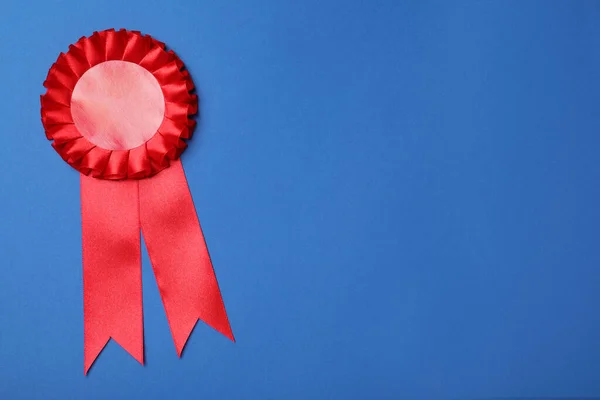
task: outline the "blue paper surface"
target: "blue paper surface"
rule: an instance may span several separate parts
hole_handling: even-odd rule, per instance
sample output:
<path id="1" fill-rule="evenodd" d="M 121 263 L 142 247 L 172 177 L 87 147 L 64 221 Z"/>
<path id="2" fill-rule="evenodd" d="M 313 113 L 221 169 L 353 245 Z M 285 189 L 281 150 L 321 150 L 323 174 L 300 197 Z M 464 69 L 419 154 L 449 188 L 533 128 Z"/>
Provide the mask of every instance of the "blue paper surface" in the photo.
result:
<path id="1" fill-rule="evenodd" d="M 592 1 L 276 1 L 113 0 L 85 1 L 4 2 L 0 9 L 0 138 L 0 399 L 447 399 L 510 396 L 600 396 L 600 162 L 600 3 Z M 178 360 L 145 249 L 143 261 L 146 366 L 142 367 L 115 343 L 109 344 L 87 378 L 83 376 L 83 318 L 81 268 L 81 235 L 78 174 L 60 159 L 45 138 L 39 116 L 39 97 L 48 68 L 78 38 L 109 27 L 139 30 L 165 42 L 182 57 L 200 90 L 202 121 L 182 158 L 236 339 L 236 345 L 199 322 L 182 357 Z"/>

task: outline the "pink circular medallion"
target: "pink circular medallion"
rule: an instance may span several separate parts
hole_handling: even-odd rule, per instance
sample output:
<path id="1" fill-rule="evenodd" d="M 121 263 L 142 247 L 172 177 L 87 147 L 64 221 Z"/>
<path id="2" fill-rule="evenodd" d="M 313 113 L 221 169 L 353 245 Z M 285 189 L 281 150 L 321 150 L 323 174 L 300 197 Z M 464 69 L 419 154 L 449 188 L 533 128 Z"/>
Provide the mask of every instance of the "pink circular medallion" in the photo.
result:
<path id="1" fill-rule="evenodd" d="M 165 112 L 165 99 L 157 79 L 147 70 L 139 65 L 126 61 L 113 60 L 103 62 L 86 71 L 74 87 L 71 100 L 71 113 L 75 126 L 82 135 L 93 144 L 107 150 L 127 150 L 135 148 L 143 144 L 155 135 L 164 118 Z"/>

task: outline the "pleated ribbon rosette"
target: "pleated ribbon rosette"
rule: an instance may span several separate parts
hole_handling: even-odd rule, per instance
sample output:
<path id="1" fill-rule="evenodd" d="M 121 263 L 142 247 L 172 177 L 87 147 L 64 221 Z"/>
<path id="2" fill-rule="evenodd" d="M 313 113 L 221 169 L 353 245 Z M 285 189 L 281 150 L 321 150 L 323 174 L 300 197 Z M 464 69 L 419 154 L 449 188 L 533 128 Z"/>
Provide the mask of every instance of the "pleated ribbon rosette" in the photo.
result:
<path id="1" fill-rule="evenodd" d="M 176 54 L 165 50 L 165 45 L 149 36 L 133 31 L 110 29 L 82 38 L 61 54 L 50 69 L 44 85 L 48 91 L 41 97 L 41 115 L 47 138 L 63 160 L 80 172 L 83 260 L 84 310 L 84 375 L 88 370 L 111 337 L 143 365 L 144 359 L 140 230 L 144 237 L 177 352 L 179 357 L 195 324 L 200 319 L 230 339 L 234 339 L 179 156 L 183 151 L 195 125 L 193 117 L 199 108 L 191 77 Z"/>

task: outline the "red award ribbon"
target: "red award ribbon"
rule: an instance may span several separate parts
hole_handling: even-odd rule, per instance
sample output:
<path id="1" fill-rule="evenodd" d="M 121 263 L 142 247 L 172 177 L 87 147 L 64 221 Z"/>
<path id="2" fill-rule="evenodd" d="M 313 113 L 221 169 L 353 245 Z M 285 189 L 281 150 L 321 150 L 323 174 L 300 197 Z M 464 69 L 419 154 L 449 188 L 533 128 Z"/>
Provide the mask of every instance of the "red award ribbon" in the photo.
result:
<path id="1" fill-rule="evenodd" d="M 47 137 L 62 158 L 81 173 L 81 197 L 84 299 L 84 371 L 85 375 L 111 337 L 143 365 L 143 338 L 140 228 L 143 234 L 179 357 L 195 324 L 199 318 L 230 339 L 234 339 L 179 156 L 183 151 L 195 125 L 192 116 L 197 113 L 197 97 L 193 93 L 194 85 L 181 60 L 171 51 L 165 51 L 164 44 L 138 32 L 106 30 L 80 39 L 53 64 L 44 83 L 47 91 L 41 98 L 41 116 Z"/>

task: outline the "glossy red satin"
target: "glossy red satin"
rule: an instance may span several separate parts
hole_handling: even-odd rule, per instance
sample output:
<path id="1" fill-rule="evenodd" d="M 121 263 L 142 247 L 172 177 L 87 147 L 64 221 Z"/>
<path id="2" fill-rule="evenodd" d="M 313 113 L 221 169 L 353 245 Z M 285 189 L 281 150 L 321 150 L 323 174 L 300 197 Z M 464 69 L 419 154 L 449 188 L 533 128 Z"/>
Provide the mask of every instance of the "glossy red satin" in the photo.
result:
<path id="1" fill-rule="evenodd" d="M 86 374 L 96 358 L 111 337 L 143 365 L 143 338 L 140 229 L 138 190 L 138 182 L 133 180 L 114 182 L 107 181 L 81 175 L 82 250 L 83 257 L 84 311 L 84 373 Z"/>
<path id="2" fill-rule="evenodd" d="M 198 318 L 233 340 L 233 336 L 222 299 L 179 156 L 185 148 L 195 124 L 191 116 L 197 112 L 197 97 L 190 93 L 194 86 L 183 64 L 173 52 L 164 50 L 164 44 L 137 32 L 107 30 L 81 39 L 60 56 L 49 72 L 45 85 L 48 90 L 42 97 L 42 121 L 51 144 L 64 160 L 81 172 L 81 197 L 84 297 L 84 371 L 85 375 L 111 337 L 143 365 L 144 360 L 140 242 L 140 228 L 144 236 L 177 351 L 180 356 Z M 153 92 L 154 79 L 162 93 Z M 132 104 L 138 100 L 145 104 Z M 128 119 L 127 113 L 136 115 Z"/>
<path id="3" fill-rule="evenodd" d="M 181 163 L 178 159 L 171 163 L 171 167 L 152 178 L 139 181 L 140 205 L 140 216 L 143 236 L 145 241 L 166 312 L 178 355 L 180 355 L 190 334 L 198 319 L 200 319 L 230 339 L 234 340 L 207 248 Z"/>
<path id="4" fill-rule="evenodd" d="M 151 177 L 169 166 L 170 161 L 177 159 L 187 146 L 185 141 L 191 137 L 195 122 L 192 117 L 198 110 L 198 98 L 190 92 L 195 88 L 192 80 L 179 57 L 173 52 L 164 50 L 164 44 L 138 32 L 106 30 L 83 38 L 70 47 L 67 53 L 61 53 L 50 69 L 44 84 L 48 91 L 41 97 L 41 116 L 47 138 L 53 141 L 52 146 L 65 161 L 83 174 L 106 180 L 140 179 Z M 93 107 L 87 107 L 88 115 L 82 117 L 80 106 L 93 100 L 81 98 L 77 83 L 90 72 L 99 79 L 104 79 L 111 74 L 97 74 L 101 71 L 110 70 L 108 66 L 95 67 L 101 64 L 114 61 L 133 63 L 143 68 L 157 80 L 164 98 L 164 115 L 156 133 L 146 140 L 149 135 L 141 135 L 145 141 L 133 140 L 124 145 L 88 139 L 111 133 L 82 131 L 77 128 L 83 120 L 97 120 L 97 110 Z M 152 103 L 156 97 L 152 91 L 138 88 L 139 97 L 148 97 Z M 114 87 L 114 81 L 96 82 L 102 87 Z M 115 127 L 119 130 L 125 121 L 113 114 L 112 119 L 120 121 Z M 126 137 L 135 137 L 136 133 L 126 133 Z M 153 119 L 157 115 L 153 111 L 149 118 Z M 136 77 L 141 82 L 149 79 Z M 117 102 L 124 99 L 116 97 Z M 134 104 L 130 108 L 137 109 Z M 87 90 L 88 94 L 94 91 Z"/>
<path id="5" fill-rule="evenodd" d="M 84 370 L 86 374 L 98 355 L 111 337 L 143 365 L 142 292 L 140 246 L 140 228 L 142 230 L 177 352 L 180 356 L 198 318 L 233 341 L 234 339 L 218 285 L 181 162 L 177 160 L 172 162 L 170 167 L 152 178 L 114 182 L 81 176 L 84 298 Z"/>

